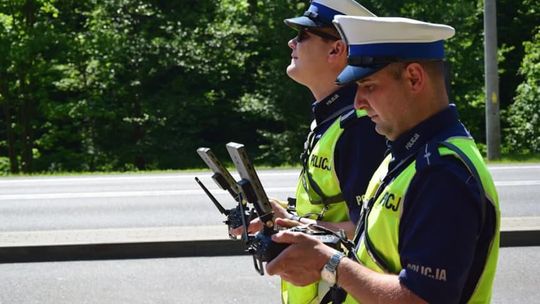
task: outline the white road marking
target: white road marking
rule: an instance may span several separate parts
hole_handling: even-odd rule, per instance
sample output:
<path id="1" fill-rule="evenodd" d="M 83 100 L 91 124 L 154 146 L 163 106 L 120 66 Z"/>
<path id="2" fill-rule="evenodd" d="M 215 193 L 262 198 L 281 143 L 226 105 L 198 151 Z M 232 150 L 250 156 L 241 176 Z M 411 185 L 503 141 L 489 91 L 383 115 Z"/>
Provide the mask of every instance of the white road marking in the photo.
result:
<path id="1" fill-rule="evenodd" d="M 111 191 L 89 192 L 48 193 L 18 194 L 8 194 L 0 195 L 0 201 L 15 200 L 29 200 L 52 199 L 90 198 L 111 198 L 134 197 L 148 197 L 171 196 L 199 195 L 204 196 L 204 192 L 200 189 L 187 189 L 183 190 L 157 190 L 135 191 Z M 535 186 L 540 185 L 540 180 L 518 180 L 514 181 L 499 181 L 495 182 L 495 187 L 512 187 Z M 267 193 L 278 192 L 282 192 L 295 193 L 295 187 L 273 187 L 265 189 Z M 217 196 L 224 195 L 229 195 L 227 192 L 219 190 L 216 188 L 211 188 L 212 193 Z"/>

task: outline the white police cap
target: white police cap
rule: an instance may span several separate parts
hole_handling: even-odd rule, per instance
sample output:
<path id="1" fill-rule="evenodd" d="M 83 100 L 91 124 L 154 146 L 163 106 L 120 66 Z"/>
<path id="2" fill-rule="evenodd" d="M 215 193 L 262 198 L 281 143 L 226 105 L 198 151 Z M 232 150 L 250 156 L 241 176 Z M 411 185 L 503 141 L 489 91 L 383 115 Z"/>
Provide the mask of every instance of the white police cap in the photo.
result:
<path id="1" fill-rule="evenodd" d="M 310 6 L 303 16 L 283 20 L 287 25 L 295 29 L 322 27 L 333 27 L 332 23 L 334 16 L 339 15 L 364 16 L 375 16 L 373 13 L 355 1 L 351 0 L 312 0 Z"/>
<path id="2" fill-rule="evenodd" d="M 444 40 L 452 37 L 456 31 L 451 26 L 424 22 L 412 19 L 395 17 L 369 17 L 335 16 L 334 23 L 340 34 L 349 46 L 348 65 L 340 74 L 337 79 L 337 83 L 342 85 L 350 82 L 359 80 L 376 72 L 391 62 L 422 60 L 442 60 L 444 56 Z"/>

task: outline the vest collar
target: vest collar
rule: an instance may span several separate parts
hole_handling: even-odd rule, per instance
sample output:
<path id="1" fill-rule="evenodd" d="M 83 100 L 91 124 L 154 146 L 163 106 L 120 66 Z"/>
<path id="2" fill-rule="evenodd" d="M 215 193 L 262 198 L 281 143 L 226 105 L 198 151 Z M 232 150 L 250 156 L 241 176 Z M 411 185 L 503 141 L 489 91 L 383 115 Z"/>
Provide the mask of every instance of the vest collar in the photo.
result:
<path id="1" fill-rule="evenodd" d="M 356 85 L 354 82 L 352 85 L 348 85 L 340 88 L 336 91 L 320 101 L 312 104 L 312 109 L 314 116 L 317 125 L 324 121 L 333 114 L 342 109 L 353 104 L 356 91 Z"/>
<path id="2" fill-rule="evenodd" d="M 393 157 L 392 162 L 394 164 L 404 159 L 411 154 L 414 153 L 421 147 L 430 141 L 434 140 L 441 141 L 447 138 L 446 134 L 465 136 L 470 136 L 464 126 L 460 123 L 457 111 L 455 105 L 451 104 L 445 109 L 422 122 L 410 130 L 400 136 L 393 142 L 389 141 L 388 144 Z"/>

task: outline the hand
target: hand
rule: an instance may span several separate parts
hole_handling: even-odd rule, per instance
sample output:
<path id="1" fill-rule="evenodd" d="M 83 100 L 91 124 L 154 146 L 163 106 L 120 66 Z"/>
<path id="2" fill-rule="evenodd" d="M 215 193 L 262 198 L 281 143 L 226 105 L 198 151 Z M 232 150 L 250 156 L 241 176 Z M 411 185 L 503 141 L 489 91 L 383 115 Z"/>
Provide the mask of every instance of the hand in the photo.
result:
<path id="1" fill-rule="evenodd" d="M 290 243 L 291 245 L 278 256 L 266 265 L 266 270 L 269 275 L 279 275 L 281 278 L 298 286 L 304 286 L 320 280 L 320 273 L 323 267 L 335 252 L 335 250 L 325 245 L 317 239 L 306 234 L 296 232 L 282 231 L 272 236 L 272 241 L 280 243 Z M 279 225 L 284 225 L 283 220 L 279 219 L 275 222 Z"/>
<path id="2" fill-rule="evenodd" d="M 277 219 L 282 219 L 284 220 L 280 222 L 279 226 L 287 228 L 291 228 L 299 225 L 303 225 L 307 223 L 305 222 L 301 222 L 297 220 L 293 220 L 292 218 L 292 214 L 291 214 L 282 206 L 286 206 L 286 202 L 280 201 L 276 199 L 272 198 L 269 199 L 269 200 L 272 206 L 272 207 L 274 214 L 274 218 Z M 310 221 L 312 220 L 306 219 L 303 220 L 306 221 Z M 314 220 L 313 223 L 317 223 Z"/>
<path id="3" fill-rule="evenodd" d="M 276 199 L 270 197 L 269 201 L 272 207 L 274 213 L 274 217 L 277 218 L 282 218 L 286 219 L 291 217 L 291 214 L 287 212 L 286 208 L 283 206 L 287 206 L 286 202 L 280 201 Z"/>
<path id="4" fill-rule="evenodd" d="M 286 202 L 280 201 L 278 199 L 270 198 L 269 201 L 273 210 L 274 214 L 274 218 L 282 218 L 287 219 L 291 217 L 291 216 L 283 206 L 286 205 Z M 248 230 L 248 234 L 253 234 L 263 229 L 263 225 L 258 218 L 253 220 L 249 223 Z M 229 230 L 229 233 L 234 236 L 240 236 L 244 230 L 242 226 Z M 285 227 L 293 227 L 302 224 L 295 221 L 290 220 Z"/>
<path id="5" fill-rule="evenodd" d="M 248 234 L 253 234 L 259 231 L 263 228 L 263 223 L 257 218 L 251 221 L 248 226 Z M 234 236 L 241 236 L 244 231 L 243 226 L 239 226 L 239 227 L 232 229 L 229 230 L 229 233 Z"/>

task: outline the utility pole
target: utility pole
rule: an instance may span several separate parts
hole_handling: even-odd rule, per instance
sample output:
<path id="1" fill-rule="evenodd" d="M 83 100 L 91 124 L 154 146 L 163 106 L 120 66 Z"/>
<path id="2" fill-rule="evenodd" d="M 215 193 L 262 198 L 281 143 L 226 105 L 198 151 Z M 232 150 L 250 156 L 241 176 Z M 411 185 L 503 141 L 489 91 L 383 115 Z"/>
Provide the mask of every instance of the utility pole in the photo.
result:
<path id="1" fill-rule="evenodd" d="M 485 114 L 486 120 L 486 130 L 487 154 L 488 160 L 500 159 L 500 146 L 501 140 L 500 135 L 499 90 L 497 52 L 497 33 L 496 10 L 496 0 L 484 0 L 484 46 L 485 54 L 484 58 L 485 70 L 485 78 L 486 110 Z"/>

